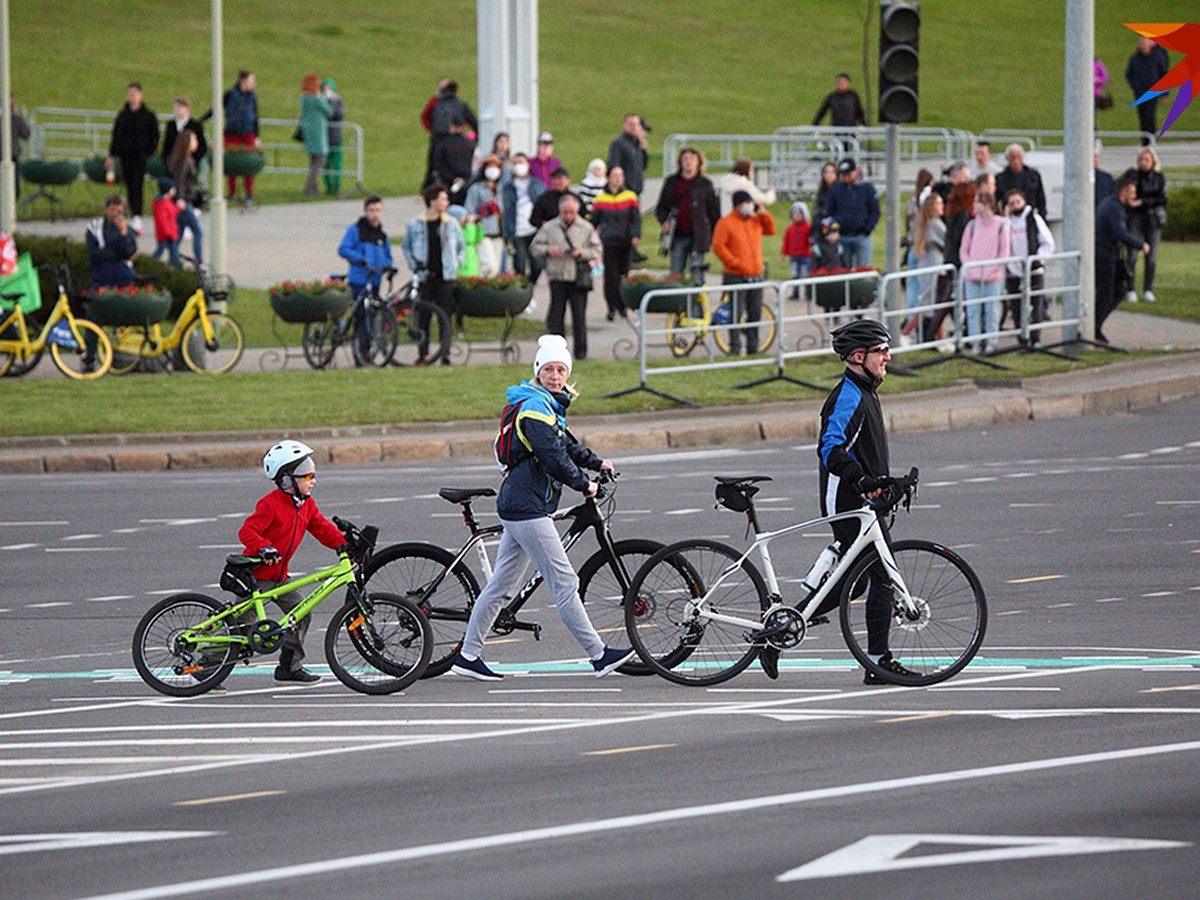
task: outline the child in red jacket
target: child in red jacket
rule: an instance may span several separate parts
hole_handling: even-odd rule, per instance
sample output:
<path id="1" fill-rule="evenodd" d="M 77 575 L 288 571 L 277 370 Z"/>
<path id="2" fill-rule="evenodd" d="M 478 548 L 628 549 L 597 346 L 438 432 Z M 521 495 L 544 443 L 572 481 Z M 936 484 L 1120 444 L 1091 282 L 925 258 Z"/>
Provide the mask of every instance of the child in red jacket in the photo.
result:
<path id="1" fill-rule="evenodd" d="M 792 204 L 789 214 L 791 223 L 785 231 L 782 246 L 782 255 L 790 259 L 791 279 L 805 278 L 809 273 L 811 256 L 811 225 L 808 219 L 808 210 L 805 203 L 798 201 Z M 798 288 L 793 288 L 789 299 L 799 299 Z"/>
<path id="2" fill-rule="evenodd" d="M 177 217 L 179 210 L 174 182 L 169 177 L 162 177 L 158 179 L 159 194 L 152 204 L 155 228 L 156 247 L 151 257 L 157 260 L 166 251 L 171 268 L 180 268 L 179 247 L 180 233 Z"/>
<path id="3" fill-rule="evenodd" d="M 271 448 L 263 458 L 264 473 L 278 486 L 258 501 L 254 511 L 245 521 L 238 533 L 246 555 L 260 557 L 264 563 L 253 572 L 261 587 L 269 589 L 277 586 L 288 579 L 288 564 L 307 531 L 332 550 L 345 544 L 344 534 L 320 512 L 311 496 L 316 475 L 311 448 L 298 441 L 284 440 Z M 309 684 L 320 682 L 321 677 L 302 668 L 304 656 L 303 641 L 311 619 L 306 617 L 284 636 L 278 665 L 274 674 L 275 682 Z M 273 600 L 286 614 L 303 600 L 301 591 L 291 591 Z"/>

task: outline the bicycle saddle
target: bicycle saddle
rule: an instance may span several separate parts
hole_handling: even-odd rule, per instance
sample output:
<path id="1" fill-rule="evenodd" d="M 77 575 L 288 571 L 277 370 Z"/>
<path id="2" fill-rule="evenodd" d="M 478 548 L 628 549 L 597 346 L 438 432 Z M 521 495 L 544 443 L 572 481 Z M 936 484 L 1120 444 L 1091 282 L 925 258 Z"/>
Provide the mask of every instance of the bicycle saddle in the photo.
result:
<path id="1" fill-rule="evenodd" d="M 497 495 L 495 489 L 489 487 L 487 488 L 470 488 L 466 489 L 452 488 L 441 488 L 438 493 L 440 497 L 452 503 L 462 503 L 477 497 L 488 497 Z"/>
<path id="2" fill-rule="evenodd" d="M 18 301 L 25 296 L 23 292 L 12 293 L 4 292 L 0 294 L 0 298 L 12 302 Z"/>
<path id="3" fill-rule="evenodd" d="M 736 476 L 732 477 L 724 476 L 715 476 L 715 480 L 721 484 L 730 485 L 747 485 L 762 482 L 768 482 L 774 480 L 769 476 L 753 475 L 755 476 Z"/>

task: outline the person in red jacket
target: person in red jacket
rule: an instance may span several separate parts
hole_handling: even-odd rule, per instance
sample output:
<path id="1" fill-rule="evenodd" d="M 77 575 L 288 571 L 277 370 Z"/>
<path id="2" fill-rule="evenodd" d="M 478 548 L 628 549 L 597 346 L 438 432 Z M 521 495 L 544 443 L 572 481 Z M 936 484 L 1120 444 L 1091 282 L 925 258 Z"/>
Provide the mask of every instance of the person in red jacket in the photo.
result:
<path id="1" fill-rule="evenodd" d="M 332 550 L 346 543 L 344 534 L 320 512 L 311 496 L 316 476 L 311 447 L 297 441 L 284 440 L 271 447 L 263 458 L 264 473 L 278 488 L 261 498 L 238 532 L 244 555 L 260 557 L 264 563 L 253 572 L 261 588 L 271 589 L 288 580 L 288 564 L 307 531 Z M 273 680 L 283 683 L 315 684 L 322 679 L 301 667 L 305 656 L 303 642 L 311 617 L 305 617 L 296 627 L 285 635 Z M 301 591 L 291 591 L 275 599 L 275 603 L 287 614 L 304 599 Z"/>
<path id="2" fill-rule="evenodd" d="M 732 198 L 734 207 L 729 214 L 719 219 L 713 232 L 712 249 L 723 264 L 723 284 L 740 284 L 763 281 L 765 269 L 762 248 L 762 237 L 776 234 L 776 224 L 772 215 L 756 203 L 747 191 L 736 191 Z M 731 321 L 734 325 L 729 332 L 730 353 L 738 356 L 744 334 L 749 355 L 758 353 L 758 323 L 761 319 L 763 298 L 761 289 L 731 292 Z"/>

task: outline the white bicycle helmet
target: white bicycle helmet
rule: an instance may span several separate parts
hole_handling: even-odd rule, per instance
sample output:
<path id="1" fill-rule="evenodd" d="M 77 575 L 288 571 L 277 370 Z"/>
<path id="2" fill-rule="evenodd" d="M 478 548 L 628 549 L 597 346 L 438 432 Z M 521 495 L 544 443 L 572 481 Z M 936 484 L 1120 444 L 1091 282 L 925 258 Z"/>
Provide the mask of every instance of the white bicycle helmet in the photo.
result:
<path id="1" fill-rule="evenodd" d="M 266 477 L 271 480 L 277 482 L 284 476 L 291 474 L 306 460 L 310 458 L 314 451 L 311 447 L 301 442 L 289 439 L 282 441 L 271 447 L 263 457 L 263 467 Z"/>

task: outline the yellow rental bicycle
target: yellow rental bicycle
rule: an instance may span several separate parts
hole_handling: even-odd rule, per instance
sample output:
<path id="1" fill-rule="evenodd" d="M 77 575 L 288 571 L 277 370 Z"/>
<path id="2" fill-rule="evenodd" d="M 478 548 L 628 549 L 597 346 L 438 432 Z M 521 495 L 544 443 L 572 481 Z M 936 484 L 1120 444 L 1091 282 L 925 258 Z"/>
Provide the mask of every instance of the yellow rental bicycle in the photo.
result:
<path id="1" fill-rule="evenodd" d="M 232 297 L 232 283 L 226 278 L 212 274 L 188 259 L 195 268 L 199 285 L 186 302 L 172 329 L 164 335 L 160 322 L 115 326 L 111 328 L 114 351 L 112 370 L 119 374 L 129 373 L 145 360 L 157 360 L 162 369 L 167 369 L 177 348 L 186 367 L 197 373 L 220 374 L 232 370 L 244 352 L 244 335 L 240 324 L 231 316 L 215 310 L 215 305 L 227 302 Z"/>
<path id="2" fill-rule="evenodd" d="M 29 324 L 20 305 L 16 303 L 24 294 L 2 294 L 3 299 L 14 302 L 14 310 L 0 321 L 0 377 L 15 367 L 18 374 L 24 374 L 34 367 L 47 347 L 56 366 L 68 377 L 79 380 L 93 380 L 107 373 L 112 363 L 113 349 L 108 337 L 100 327 L 91 322 L 73 315 L 70 308 L 70 267 L 65 263 L 58 266 L 40 268 L 55 273 L 58 285 L 58 299 L 38 333 L 31 335 Z"/>

